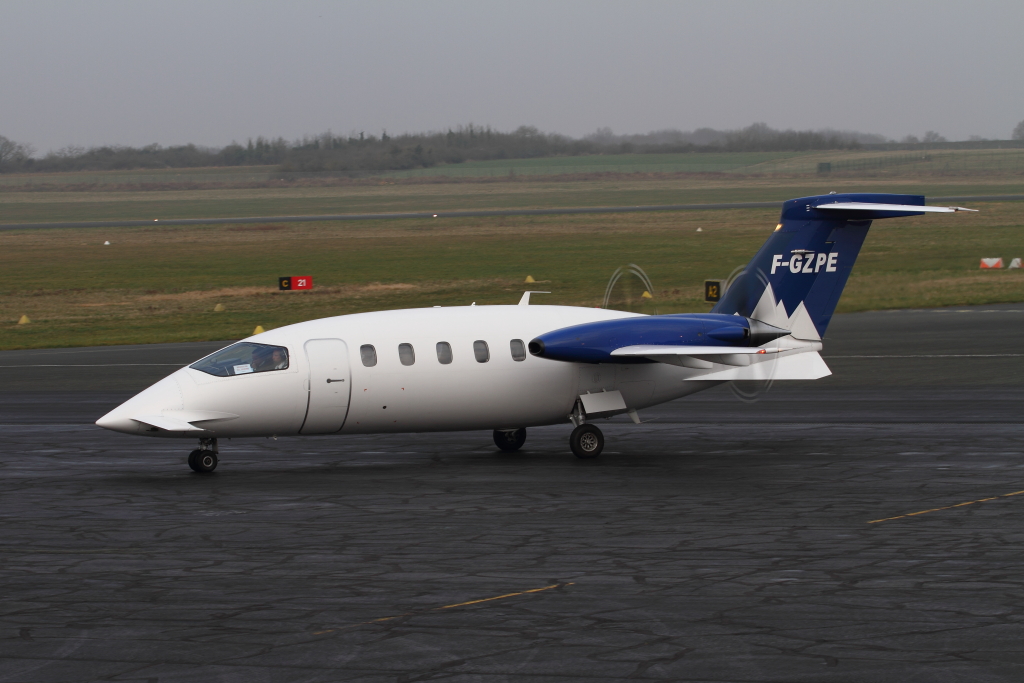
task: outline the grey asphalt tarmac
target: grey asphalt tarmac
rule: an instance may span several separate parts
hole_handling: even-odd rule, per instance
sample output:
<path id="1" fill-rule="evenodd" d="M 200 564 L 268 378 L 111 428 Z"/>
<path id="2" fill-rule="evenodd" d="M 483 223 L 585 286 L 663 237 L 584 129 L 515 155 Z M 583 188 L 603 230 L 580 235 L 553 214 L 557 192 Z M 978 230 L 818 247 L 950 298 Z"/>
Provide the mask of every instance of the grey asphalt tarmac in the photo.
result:
<path id="1" fill-rule="evenodd" d="M 822 353 L 835 374 L 817 382 L 774 386 L 755 402 L 740 401 L 727 386 L 642 412 L 642 426 L 618 418 L 602 423 L 609 444 L 599 461 L 579 461 L 567 451 L 568 426 L 532 429 L 520 454 L 497 454 L 487 433 L 334 437 L 226 442 L 215 474 L 195 475 L 185 466 L 186 442 L 136 438 L 99 430 L 91 421 L 137 390 L 219 345 L 169 345 L 0 352 L 0 681 L 577 681 L 634 679 L 697 681 L 1024 681 L 1024 354 L 1020 347 L 1024 305 L 837 315 Z"/>
<path id="2" fill-rule="evenodd" d="M 105 227 L 143 227 L 158 222 L 166 226 L 226 224 L 246 224 L 337 221 L 414 218 L 453 218 L 610 213 L 626 213 L 660 211 L 706 210 L 747 208 L 781 208 L 783 202 L 738 202 L 707 204 L 641 205 L 631 206 L 579 207 L 524 209 L 461 210 L 454 211 L 352 214 L 233 217 L 186 219 L 171 219 L 19 223 L 0 224 L 0 231 L 9 230 Z M 1024 195 L 981 195 L 970 196 L 929 197 L 928 202 L 958 202 L 1017 201 L 1024 200 Z"/>

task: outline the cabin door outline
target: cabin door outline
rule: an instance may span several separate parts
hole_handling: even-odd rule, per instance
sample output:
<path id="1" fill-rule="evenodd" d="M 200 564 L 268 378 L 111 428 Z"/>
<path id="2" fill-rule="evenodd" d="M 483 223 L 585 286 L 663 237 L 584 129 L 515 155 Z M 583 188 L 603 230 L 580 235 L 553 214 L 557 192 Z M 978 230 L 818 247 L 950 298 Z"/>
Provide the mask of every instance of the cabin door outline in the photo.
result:
<path id="1" fill-rule="evenodd" d="M 304 346 L 309 370 L 307 411 L 300 434 L 326 434 L 339 432 L 344 425 L 351 401 L 351 374 L 347 344 L 343 340 L 334 338 L 307 340 Z"/>

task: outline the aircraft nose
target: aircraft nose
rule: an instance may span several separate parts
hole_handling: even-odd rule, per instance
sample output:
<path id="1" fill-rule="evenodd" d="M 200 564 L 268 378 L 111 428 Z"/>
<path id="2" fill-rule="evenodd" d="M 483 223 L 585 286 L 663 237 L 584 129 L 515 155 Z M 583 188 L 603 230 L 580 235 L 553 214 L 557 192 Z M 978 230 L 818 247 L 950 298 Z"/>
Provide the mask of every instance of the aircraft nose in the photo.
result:
<path id="1" fill-rule="evenodd" d="M 118 407 L 95 421 L 96 425 L 109 430 L 126 433 L 136 433 L 139 427 L 139 423 L 133 421 L 124 415 L 122 410 Z"/>
<path id="2" fill-rule="evenodd" d="M 174 375 L 171 375 L 151 386 L 95 421 L 97 426 L 114 431 L 135 434 L 146 427 L 131 418 L 148 415 L 158 415 L 164 410 L 182 410 L 183 400 L 181 391 Z"/>

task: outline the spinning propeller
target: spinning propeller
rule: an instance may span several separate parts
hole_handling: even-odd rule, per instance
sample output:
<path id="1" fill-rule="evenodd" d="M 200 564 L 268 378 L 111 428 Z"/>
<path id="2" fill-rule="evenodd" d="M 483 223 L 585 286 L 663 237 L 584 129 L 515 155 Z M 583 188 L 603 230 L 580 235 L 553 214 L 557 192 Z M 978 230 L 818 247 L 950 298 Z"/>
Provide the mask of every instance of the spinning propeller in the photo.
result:
<path id="1" fill-rule="evenodd" d="M 628 275 L 635 276 L 641 283 L 644 288 L 644 292 L 647 296 L 640 295 L 640 298 L 651 298 L 654 289 L 650 279 L 641 267 L 635 264 L 630 263 L 625 266 L 618 267 L 613 273 L 607 285 L 602 305 L 602 308 L 608 309 L 611 303 L 613 291 L 623 276 Z M 627 305 L 632 302 L 627 294 Z"/>
<path id="2" fill-rule="evenodd" d="M 763 361 L 768 364 L 768 380 L 737 380 L 729 382 L 729 387 L 735 397 L 744 402 L 751 403 L 758 402 L 771 388 L 774 381 L 779 357 L 777 353 L 772 353 L 771 360 Z M 769 278 L 759 269 L 753 272 L 747 270 L 747 265 L 735 267 L 723 284 L 722 299 L 726 296 L 730 288 L 735 284 L 742 283 L 749 277 L 756 277 L 763 286 L 767 287 Z M 780 342 L 776 340 L 769 343 L 768 348 L 778 348 Z"/>

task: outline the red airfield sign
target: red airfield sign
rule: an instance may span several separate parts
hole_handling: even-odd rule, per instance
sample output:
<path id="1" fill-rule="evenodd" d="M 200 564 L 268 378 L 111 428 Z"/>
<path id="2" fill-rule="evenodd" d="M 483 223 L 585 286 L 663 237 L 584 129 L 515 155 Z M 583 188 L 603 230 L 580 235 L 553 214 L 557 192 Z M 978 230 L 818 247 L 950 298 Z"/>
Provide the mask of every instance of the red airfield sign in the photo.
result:
<path id="1" fill-rule="evenodd" d="M 288 276 L 279 278 L 279 290 L 308 290 L 313 288 L 313 280 L 311 276 Z"/>

